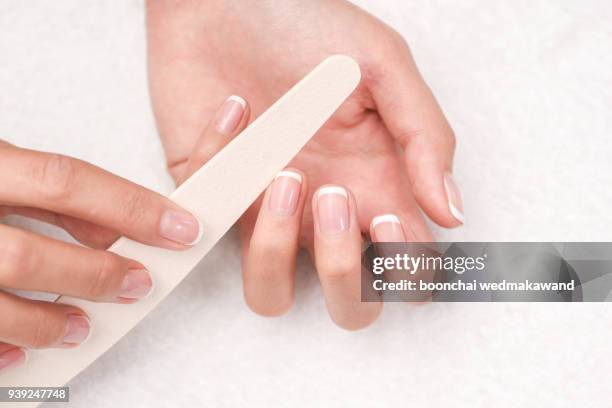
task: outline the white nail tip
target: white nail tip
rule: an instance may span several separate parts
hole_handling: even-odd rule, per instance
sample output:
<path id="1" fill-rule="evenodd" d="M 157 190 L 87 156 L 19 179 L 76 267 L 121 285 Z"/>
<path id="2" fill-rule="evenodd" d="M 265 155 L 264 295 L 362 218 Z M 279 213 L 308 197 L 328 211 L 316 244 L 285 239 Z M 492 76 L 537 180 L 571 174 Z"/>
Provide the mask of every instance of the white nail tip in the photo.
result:
<path id="1" fill-rule="evenodd" d="M 384 214 L 386 215 L 382 215 L 374 217 L 371 223 L 372 227 L 372 228 L 376 228 L 377 225 L 384 223 L 392 223 L 401 224 L 399 218 L 393 214 Z"/>
<path id="2" fill-rule="evenodd" d="M 293 179 L 297 181 L 301 184 L 302 182 L 302 178 L 301 174 L 294 172 L 286 170 L 280 172 L 275 176 L 275 180 L 280 177 L 288 177 Z"/>
<path id="3" fill-rule="evenodd" d="M 200 242 L 204 232 L 204 229 L 200 220 L 196 218 L 196 219 L 198 222 L 198 235 L 195 240 L 188 244 L 189 246 L 193 246 Z"/>
<path id="4" fill-rule="evenodd" d="M 452 197 L 450 188 L 449 183 L 446 177 L 444 177 L 444 186 L 446 193 L 448 202 L 449 210 L 453 216 L 455 218 L 463 224 L 465 224 L 465 217 L 463 213 L 454 205 L 451 199 L 451 197 Z"/>
<path id="5" fill-rule="evenodd" d="M 246 102 L 242 97 L 234 95 L 232 95 L 226 100 L 229 101 L 234 101 L 240 104 L 244 110 L 246 107 Z"/>
<path id="6" fill-rule="evenodd" d="M 464 214 L 451 203 L 449 201 L 449 209 L 452 215 L 459 221 L 463 224 L 465 224 L 465 218 Z"/>
<path id="7" fill-rule="evenodd" d="M 348 195 L 346 191 L 347 190 L 342 187 L 338 186 L 326 186 L 328 187 L 324 187 L 319 190 L 317 196 L 317 200 L 319 200 L 323 195 L 334 194 L 341 195 L 346 198 L 348 199 Z"/>
<path id="8" fill-rule="evenodd" d="M 137 299 L 138 302 L 142 301 L 145 299 L 146 299 L 151 296 L 151 295 L 155 289 L 155 282 L 152 276 L 149 271 L 146 272 L 150 274 L 149 275 L 151 280 L 151 286 L 148 292 L 142 297 Z"/>
<path id="9" fill-rule="evenodd" d="M 93 327 L 92 327 L 90 318 L 86 316 L 84 316 L 87 320 L 89 324 L 89 328 L 87 336 L 82 342 L 81 342 L 77 344 L 81 345 L 85 343 L 91 338 L 93 331 Z"/>

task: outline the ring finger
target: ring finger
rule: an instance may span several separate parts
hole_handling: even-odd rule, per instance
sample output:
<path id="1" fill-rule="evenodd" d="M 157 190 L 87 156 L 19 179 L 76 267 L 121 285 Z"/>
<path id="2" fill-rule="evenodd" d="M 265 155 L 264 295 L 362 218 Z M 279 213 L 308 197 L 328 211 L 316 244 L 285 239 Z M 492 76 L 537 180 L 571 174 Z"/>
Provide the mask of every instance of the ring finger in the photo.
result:
<path id="1" fill-rule="evenodd" d="M 345 187 L 329 185 L 321 187 L 313 196 L 314 230 L 314 241 L 315 263 L 325 295 L 328 310 L 333 321 L 341 327 L 351 330 L 359 329 L 367 326 L 376 320 L 382 309 L 382 304 L 378 302 L 362 302 L 361 295 L 361 257 L 362 239 L 357 217 L 357 207 L 353 196 Z"/>
<path id="2" fill-rule="evenodd" d="M 23 363 L 24 363 L 27 358 L 27 355 L 25 350 L 10 344 L 0 343 L 0 371 L 2 371 Z"/>

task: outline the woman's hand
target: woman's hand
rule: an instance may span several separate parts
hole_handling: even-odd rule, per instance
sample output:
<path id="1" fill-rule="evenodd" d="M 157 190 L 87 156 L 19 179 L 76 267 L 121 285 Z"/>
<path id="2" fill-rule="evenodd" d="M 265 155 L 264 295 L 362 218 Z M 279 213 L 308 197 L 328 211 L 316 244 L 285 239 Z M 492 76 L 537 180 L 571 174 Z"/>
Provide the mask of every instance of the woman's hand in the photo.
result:
<path id="1" fill-rule="evenodd" d="M 160 195 L 82 161 L 63 156 L 22 149 L 0 141 L 0 217 L 9 214 L 16 214 L 52 223 L 64 229 L 89 248 L 55 240 L 27 231 L 0 224 L 0 287 L 27 290 L 48 292 L 102 302 L 132 303 L 147 295 L 151 289 L 152 282 L 145 265 L 104 250 L 121 235 L 143 243 L 175 250 L 188 249 L 200 236 L 199 222 L 190 214 L 166 198 Z M 22 362 L 25 358 L 24 348 L 73 347 L 83 342 L 89 335 L 90 327 L 86 312 L 74 306 L 26 299 L 0 290 L 0 370 Z"/>
<path id="2" fill-rule="evenodd" d="M 324 290 L 332 319 L 342 327 L 354 329 L 370 324 L 380 312 L 380 305 L 360 302 L 360 235 L 369 233 L 373 239 L 390 240 L 431 241 L 431 236 L 420 210 L 441 226 L 456 227 L 462 223 L 460 195 L 450 176 L 455 142 L 453 133 L 431 92 L 419 74 L 406 44 L 398 34 L 362 10 L 343 0 L 249 0 L 234 2 L 210 0 L 181 2 L 157 0 L 148 2 L 147 11 L 150 86 L 156 118 L 168 159 L 169 171 L 179 184 L 204 162 L 197 153 L 211 143 L 202 136 L 202 131 L 213 116 L 218 126 L 217 134 L 235 134 L 249 113 L 236 98 L 218 112 L 218 107 L 228 95 L 240 94 L 250 101 L 254 116 L 259 114 L 320 62 L 331 54 L 342 53 L 354 57 L 362 68 L 363 80 L 357 90 L 324 127 L 291 163 L 294 174 L 278 177 L 270 191 L 249 209 L 241 221 L 245 297 L 250 307 L 261 315 L 277 315 L 287 311 L 293 300 L 293 278 L 295 258 L 299 245 L 305 247 L 314 259 Z M 275 214 L 274 208 L 280 208 L 282 214 Z"/>

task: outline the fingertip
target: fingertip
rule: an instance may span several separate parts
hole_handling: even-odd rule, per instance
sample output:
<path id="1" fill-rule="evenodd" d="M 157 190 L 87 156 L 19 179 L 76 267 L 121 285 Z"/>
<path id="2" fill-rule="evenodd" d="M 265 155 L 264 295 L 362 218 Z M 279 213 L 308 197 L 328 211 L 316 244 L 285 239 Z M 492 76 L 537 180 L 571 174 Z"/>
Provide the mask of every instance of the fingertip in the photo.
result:
<path id="1" fill-rule="evenodd" d="M 412 191 L 420 207 L 432 221 L 441 226 L 447 228 L 454 228 L 462 226 L 465 222 L 465 218 L 463 210 L 463 203 L 460 191 L 450 172 L 440 169 L 439 166 L 428 166 L 427 163 L 411 163 L 407 160 L 412 187 Z"/>
<path id="2" fill-rule="evenodd" d="M 23 348 L 16 347 L 7 350 L 0 354 L 0 371 L 7 370 L 14 367 L 22 365 L 27 364 L 28 359 L 28 355 L 27 351 Z"/>
<path id="3" fill-rule="evenodd" d="M 461 195 L 459 188 L 451 174 L 447 172 L 444 175 L 444 187 L 448 204 L 448 209 L 451 214 L 461 225 L 465 224 L 465 218 L 463 210 L 463 203 Z"/>
<path id="4" fill-rule="evenodd" d="M 174 209 L 168 209 L 163 212 L 159 222 L 159 232 L 161 236 L 172 243 L 169 249 L 187 249 L 197 244 L 201 239 L 204 233 L 204 229 L 201 221 L 194 215 L 184 210 Z"/>
<path id="5" fill-rule="evenodd" d="M 236 95 L 230 95 L 219 107 L 215 116 L 214 123 L 214 127 L 220 134 L 228 136 L 238 133 L 246 124 L 245 118 L 249 114 L 249 106 L 247 102 L 243 97 Z"/>
<path id="6" fill-rule="evenodd" d="M 304 173 L 294 168 L 287 168 L 277 173 L 269 187 L 266 195 L 267 205 L 267 210 L 275 216 L 283 218 L 290 217 L 301 217 L 304 205 L 304 192 L 308 190 L 305 185 L 306 178 Z"/>
<path id="7" fill-rule="evenodd" d="M 369 227 L 370 235 L 373 242 L 405 242 L 407 238 L 403 228 L 402 223 L 398 216 L 391 213 L 375 216 L 372 220 Z"/>
<path id="8" fill-rule="evenodd" d="M 373 325 L 377 321 L 381 314 L 383 309 L 383 305 L 382 302 L 361 302 L 367 307 L 361 307 L 359 313 L 353 314 L 345 314 L 337 315 L 330 313 L 330 316 L 333 322 L 339 327 L 348 331 L 357 331 L 365 329 Z"/>
<path id="9" fill-rule="evenodd" d="M 115 300 L 120 303 L 128 304 L 143 300 L 151 295 L 154 289 L 154 281 L 149 271 L 142 267 L 137 268 L 129 268 L 123 279 Z"/>
<path id="10" fill-rule="evenodd" d="M 62 341 L 59 347 L 64 348 L 74 348 L 88 341 L 91 337 L 93 331 L 90 319 L 86 314 L 77 313 L 75 314 L 67 314 L 67 319 L 65 332 L 63 336 Z"/>
<path id="11" fill-rule="evenodd" d="M 228 144 L 231 140 L 244 130 L 249 123 L 251 112 L 250 105 L 246 99 L 237 95 L 231 95 L 221 103 L 214 114 L 212 120 L 208 122 L 196 141 L 191 153 L 183 166 L 184 168 L 177 173 L 183 175 L 180 177 L 181 183 L 206 163 Z"/>
<path id="12" fill-rule="evenodd" d="M 461 221 L 453 215 L 450 204 L 445 193 L 443 186 L 420 183 L 413 186 L 413 191 L 419 205 L 426 215 L 434 222 L 444 228 L 455 228 L 462 225 Z"/>
<path id="13" fill-rule="evenodd" d="M 319 187 L 313 195 L 314 228 L 316 232 L 314 237 L 325 238 L 336 238 L 341 237 L 355 227 L 355 221 L 354 206 L 350 192 L 344 186 L 331 184 L 327 184 Z"/>
<path id="14" fill-rule="evenodd" d="M 303 184 L 305 179 L 305 175 L 302 171 L 292 167 L 286 167 L 286 168 L 276 174 L 275 179 L 279 178 L 280 177 L 288 177 L 292 178 L 298 182 L 298 183 Z"/>
<path id="15" fill-rule="evenodd" d="M 277 296 L 272 299 L 264 299 L 245 293 L 245 301 L 250 310 L 257 315 L 264 317 L 279 317 L 289 312 L 292 307 L 294 302 L 294 296 L 284 298 Z"/>
<path id="16" fill-rule="evenodd" d="M 23 360 L 22 360 L 21 364 L 27 364 L 29 360 L 29 354 L 27 350 L 23 348 L 18 349 L 20 350 L 23 356 Z"/>
<path id="17" fill-rule="evenodd" d="M 226 100 L 229 101 L 233 101 L 238 103 L 244 109 L 248 108 L 247 107 L 247 101 L 243 98 L 240 96 L 236 95 L 232 95 Z"/>
<path id="18" fill-rule="evenodd" d="M 196 217 L 194 216 L 192 217 L 196 220 L 197 226 L 197 234 L 194 240 L 187 244 L 189 246 L 194 246 L 198 244 L 201 240 L 204 234 L 204 228 L 201 221 Z"/>

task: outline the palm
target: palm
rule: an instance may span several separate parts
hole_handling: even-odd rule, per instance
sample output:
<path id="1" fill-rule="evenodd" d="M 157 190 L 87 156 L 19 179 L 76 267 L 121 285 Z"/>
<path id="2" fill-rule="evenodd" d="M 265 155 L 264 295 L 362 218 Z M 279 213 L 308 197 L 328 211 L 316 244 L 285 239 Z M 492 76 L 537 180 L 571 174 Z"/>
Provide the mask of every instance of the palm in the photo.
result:
<path id="1" fill-rule="evenodd" d="M 281 24 L 276 23 L 267 30 L 260 30 L 268 16 L 240 15 L 241 23 L 217 28 L 219 20 L 210 9 L 194 29 L 201 39 L 180 39 L 194 48 L 180 53 L 181 62 L 189 61 L 187 71 L 178 64 L 179 78 L 167 78 L 163 92 L 156 92 L 155 53 L 152 59 L 152 91 L 161 133 L 182 134 L 171 141 L 164 140 L 170 163 L 181 163 L 186 159 L 202 128 L 209 120 L 221 101 L 231 94 L 241 95 L 249 100 L 255 118 L 311 69 L 328 56 L 335 53 L 345 53 L 357 59 L 363 68 L 368 66 L 366 52 L 368 43 L 376 44 L 392 41 L 394 34 L 377 20 L 342 1 L 338 6 L 349 7 L 349 12 L 357 14 L 347 21 L 360 27 L 343 27 L 336 21 L 326 26 L 323 21 L 318 27 L 301 23 L 302 19 L 285 18 Z M 309 196 L 321 185 L 330 183 L 344 185 L 352 191 L 357 201 L 361 231 L 366 232 L 373 216 L 393 211 L 413 220 L 418 212 L 395 142 L 377 112 L 366 78 L 350 98 L 295 158 L 290 165 L 304 171 L 308 178 Z M 175 82 L 173 100 L 184 104 L 187 112 L 178 120 L 169 118 L 166 122 L 156 99 L 167 98 L 168 79 Z M 312 240 L 312 215 L 308 204 L 304 214 L 301 239 L 304 246 L 310 247 Z M 246 231 L 251 231 L 257 216 L 260 203 L 256 202 L 241 219 Z M 428 239 L 428 231 L 418 214 L 414 227 L 417 236 Z M 165 122 L 171 123 L 182 122 L 181 131 L 163 129 Z M 168 54 L 176 51 L 163 49 L 159 54 Z M 361 33 L 362 39 L 355 41 L 355 32 Z M 317 38 L 334 39 L 323 44 Z M 363 49 L 355 48 L 354 44 L 363 44 Z M 163 55 L 165 62 L 173 56 Z"/>

